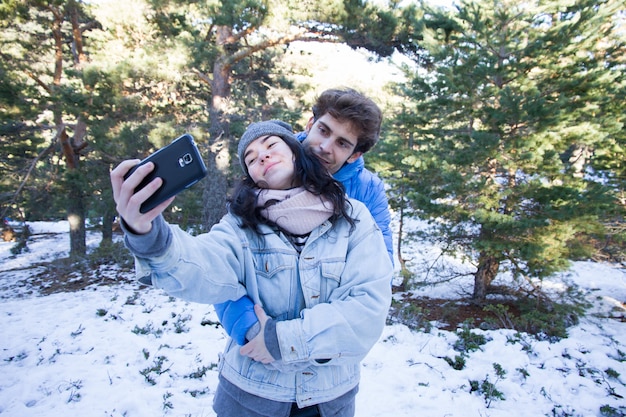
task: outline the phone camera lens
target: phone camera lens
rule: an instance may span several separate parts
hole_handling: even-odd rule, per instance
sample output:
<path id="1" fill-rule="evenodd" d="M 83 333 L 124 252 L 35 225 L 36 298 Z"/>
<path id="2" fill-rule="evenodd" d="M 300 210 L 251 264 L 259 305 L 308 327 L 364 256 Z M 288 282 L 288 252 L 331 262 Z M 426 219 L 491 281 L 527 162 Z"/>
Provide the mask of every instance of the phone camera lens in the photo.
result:
<path id="1" fill-rule="evenodd" d="M 183 161 L 184 159 L 185 164 L 189 164 L 191 163 L 193 159 L 192 156 L 188 153 L 183 156 Z"/>

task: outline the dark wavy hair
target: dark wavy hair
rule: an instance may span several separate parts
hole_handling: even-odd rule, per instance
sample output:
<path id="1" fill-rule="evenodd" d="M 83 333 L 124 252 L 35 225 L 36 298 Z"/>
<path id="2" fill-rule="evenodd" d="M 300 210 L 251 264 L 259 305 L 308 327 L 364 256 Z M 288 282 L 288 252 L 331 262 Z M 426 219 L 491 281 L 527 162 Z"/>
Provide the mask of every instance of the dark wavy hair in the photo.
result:
<path id="1" fill-rule="evenodd" d="M 336 220 L 342 217 L 348 221 L 351 227 L 350 232 L 355 228 L 355 220 L 349 216 L 348 211 L 350 205 L 342 185 L 329 174 L 327 170 L 315 156 L 307 150 L 296 140 L 281 138 L 289 147 L 295 155 L 295 183 L 299 183 L 308 191 L 316 195 L 325 197 L 332 205 L 334 209 L 330 219 L 331 223 L 335 224 Z M 228 201 L 229 205 L 229 211 L 241 218 L 241 228 L 250 228 L 260 234 L 258 226 L 262 224 L 275 225 L 260 214 L 262 207 L 257 207 L 257 203 L 259 187 L 248 174 L 238 183 L 232 196 Z"/>

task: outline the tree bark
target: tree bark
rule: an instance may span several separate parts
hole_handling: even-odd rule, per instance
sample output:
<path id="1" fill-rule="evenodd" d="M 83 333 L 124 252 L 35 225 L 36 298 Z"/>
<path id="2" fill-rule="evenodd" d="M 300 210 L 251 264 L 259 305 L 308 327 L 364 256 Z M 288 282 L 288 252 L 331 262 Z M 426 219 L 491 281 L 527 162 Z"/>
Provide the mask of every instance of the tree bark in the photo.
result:
<path id="1" fill-rule="evenodd" d="M 207 168 L 208 174 L 203 195 L 204 207 L 204 222 L 207 229 L 220 220 L 226 212 L 226 200 L 229 188 L 228 175 L 230 164 L 230 148 L 231 144 L 230 127 L 228 116 L 228 101 L 230 97 L 230 77 L 231 65 L 227 62 L 227 57 L 224 53 L 215 62 L 213 68 L 213 76 L 211 82 L 212 95 L 209 110 L 210 123 L 209 130 L 210 137 L 207 152 Z M 217 30 L 217 43 L 222 49 L 226 46 L 232 37 L 230 27 L 220 26 Z"/>
<path id="2" fill-rule="evenodd" d="M 70 0 L 67 5 L 67 9 L 72 27 L 72 40 L 73 38 L 72 47 L 72 52 L 74 59 L 74 63 L 75 67 L 80 68 L 82 63 L 85 61 L 85 55 L 83 49 L 82 32 L 80 28 L 79 19 L 79 14 L 78 7 L 75 0 Z"/>
<path id="3" fill-rule="evenodd" d="M 411 274 L 406 265 L 406 261 L 402 255 L 402 249 L 405 214 L 404 215 L 405 200 L 404 189 L 404 185 L 401 185 L 399 193 L 398 198 L 400 202 L 399 211 L 399 218 L 398 235 L 396 251 L 397 252 L 396 256 L 400 265 L 400 269 L 402 278 L 402 281 L 400 290 L 404 291 L 408 289 L 410 284 Z"/>
<path id="4" fill-rule="evenodd" d="M 482 252 L 479 257 L 479 263 L 478 268 L 474 275 L 474 288 L 472 300 L 474 303 L 481 304 L 484 302 L 489 291 L 489 287 L 497 275 L 499 268 L 499 261 L 492 255 L 487 255 L 486 253 Z"/>
<path id="5" fill-rule="evenodd" d="M 62 104 L 56 101 L 53 105 L 53 116 L 57 132 L 56 140 L 60 143 L 67 169 L 67 187 L 68 199 L 67 216 L 70 228 L 70 258 L 83 257 L 86 253 L 86 238 L 84 194 L 80 186 L 77 171 L 79 164 L 79 151 L 86 146 L 84 139 L 86 135 L 86 126 L 79 117 L 77 121 L 73 138 L 69 137 L 63 115 Z M 65 15 L 60 9 L 50 6 L 49 9 L 54 17 L 52 29 L 52 33 L 55 43 L 55 67 L 53 81 L 53 91 L 60 87 L 63 70 L 63 49 L 62 25 Z"/>
<path id="6" fill-rule="evenodd" d="M 68 203 L 68 219 L 70 227 L 70 258 L 78 258 L 86 256 L 86 237 L 85 216 L 84 197 L 81 187 L 70 187 Z"/>
<path id="7" fill-rule="evenodd" d="M 115 217 L 114 213 L 108 212 L 104 212 L 102 219 L 102 226 L 101 230 L 102 234 L 101 246 L 104 245 L 110 245 L 113 240 L 113 225 Z"/>

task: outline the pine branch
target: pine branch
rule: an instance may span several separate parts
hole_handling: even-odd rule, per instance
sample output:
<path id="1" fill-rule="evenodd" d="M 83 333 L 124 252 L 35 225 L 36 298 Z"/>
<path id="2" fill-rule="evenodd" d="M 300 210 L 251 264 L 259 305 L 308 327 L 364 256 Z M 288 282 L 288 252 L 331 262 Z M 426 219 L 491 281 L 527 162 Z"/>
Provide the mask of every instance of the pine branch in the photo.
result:
<path id="1" fill-rule="evenodd" d="M 16 202 L 18 197 L 21 193 L 30 176 L 36 165 L 41 159 L 53 150 L 55 146 L 54 140 L 50 145 L 39 154 L 31 163 L 23 179 L 9 202 L 5 206 L 5 208 L 2 213 L 1 217 L 4 218 L 9 208 Z"/>

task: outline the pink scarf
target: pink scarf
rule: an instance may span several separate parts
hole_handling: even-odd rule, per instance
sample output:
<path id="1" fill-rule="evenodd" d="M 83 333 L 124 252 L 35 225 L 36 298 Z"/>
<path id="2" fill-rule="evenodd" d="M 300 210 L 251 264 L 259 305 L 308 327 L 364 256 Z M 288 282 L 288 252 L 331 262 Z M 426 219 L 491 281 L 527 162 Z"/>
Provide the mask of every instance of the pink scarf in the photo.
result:
<path id="1" fill-rule="evenodd" d="M 329 201 L 306 190 L 302 187 L 285 190 L 279 190 L 261 189 L 258 193 L 258 206 L 263 208 L 260 213 L 266 218 L 276 224 L 282 229 L 294 235 L 302 235 L 310 233 L 312 230 L 330 218 L 333 213 L 333 209 L 332 205 Z M 269 202 L 271 204 L 266 207 Z"/>

